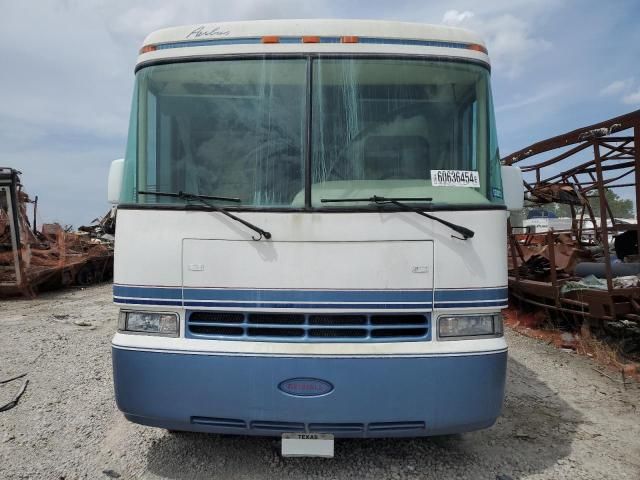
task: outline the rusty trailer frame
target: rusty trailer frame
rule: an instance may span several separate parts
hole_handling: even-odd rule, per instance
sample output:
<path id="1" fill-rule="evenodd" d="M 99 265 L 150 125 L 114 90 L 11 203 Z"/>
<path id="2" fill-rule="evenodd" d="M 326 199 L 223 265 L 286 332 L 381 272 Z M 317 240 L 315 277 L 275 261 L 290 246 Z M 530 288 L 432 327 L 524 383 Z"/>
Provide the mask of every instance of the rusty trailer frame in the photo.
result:
<path id="1" fill-rule="evenodd" d="M 640 287 L 622 288 L 615 285 L 608 238 L 621 232 L 635 230 L 640 244 L 640 209 L 636 208 L 635 224 L 623 223 L 616 219 L 606 197 L 606 190 L 624 187 L 633 187 L 635 191 L 635 204 L 640 206 L 640 168 L 640 152 L 636 147 L 640 142 L 640 109 L 630 113 L 538 142 L 504 157 L 502 163 L 508 165 L 519 164 L 523 172 L 525 196 L 533 204 L 564 203 L 569 205 L 571 214 L 571 227 L 564 230 L 550 230 L 534 237 L 523 233 L 508 223 L 509 286 L 510 294 L 518 300 L 540 307 L 586 319 L 593 323 L 604 320 L 640 320 Z M 578 252 L 590 245 L 585 239 L 586 231 L 593 231 L 592 243 L 603 248 L 605 289 L 584 289 L 563 293 L 562 285 L 577 278 L 558 267 L 558 249 L 569 245 Z M 544 279 L 531 279 L 522 267 L 526 262 L 526 244 L 533 241 L 549 262 L 544 267 L 548 274 Z M 597 196 L 599 209 L 597 214 L 588 199 Z M 584 228 L 587 221 L 591 223 L 592 228 Z"/>
<path id="2" fill-rule="evenodd" d="M 32 227 L 27 216 L 27 204 L 33 204 L 35 217 L 36 204 L 26 194 L 20 181 L 20 172 L 12 168 L 0 167 L 0 298 L 18 295 L 33 297 L 39 290 L 74 285 L 86 285 L 111 278 L 113 269 L 113 242 L 101 240 L 91 233 L 96 227 L 81 227 L 81 232 L 67 232 L 57 224 L 43 225 L 43 231 L 37 231 L 34 218 Z M 112 220 L 106 216 L 100 223 Z"/>

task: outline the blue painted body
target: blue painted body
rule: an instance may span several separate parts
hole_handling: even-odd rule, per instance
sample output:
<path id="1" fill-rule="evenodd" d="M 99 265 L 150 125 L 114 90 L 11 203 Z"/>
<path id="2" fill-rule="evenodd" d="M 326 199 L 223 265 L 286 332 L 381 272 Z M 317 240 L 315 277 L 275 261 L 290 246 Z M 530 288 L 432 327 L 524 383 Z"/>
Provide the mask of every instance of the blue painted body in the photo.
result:
<path id="1" fill-rule="evenodd" d="M 234 307 L 300 309 L 337 308 L 348 310 L 359 309 L 379 310 L 392 309 L 414 309 L 479 308 L 490 307 L 505 308 L 507 304 L 508 291 L 507 287 L 419 290 L 311 290 L 202 288 L 158 287 L 114 284 L 113 291 L 115 304 L 141 304 L 207 308 L 225 308 Z"/>
<path id="2" fill-rule="evenodd" d="M 507 356 L 506 352 L 475 355 L 420 357 L 356 358 L 262 357 L 167 353 L 123 349 L 113 347 L 114 380 L 117 405 L 132 422 L 169 429 L 231 434 L 276 436 L 289 431 L 312 431 L 333 433 L 338 437 L 395 437 L 451 434 L 486 428 L 494 423 L 502 408 Z M 334 387 L 329 394 L 303 397 L 287 394 L 278 388 L 282 381 L 297 378 L 312 378 L 326 381 Z"/>

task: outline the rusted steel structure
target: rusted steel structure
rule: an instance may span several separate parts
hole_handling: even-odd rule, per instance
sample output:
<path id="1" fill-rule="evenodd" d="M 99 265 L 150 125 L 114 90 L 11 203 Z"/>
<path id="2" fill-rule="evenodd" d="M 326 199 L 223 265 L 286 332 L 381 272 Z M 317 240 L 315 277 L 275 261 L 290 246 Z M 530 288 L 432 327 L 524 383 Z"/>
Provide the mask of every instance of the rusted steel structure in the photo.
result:
<path id="1" fill-rule="evenodd" d="M 502 161 L 506 164 L 519 164 L 524 174 L 525 196 L 531 206 L 558 203 L 568 205 L 571 213 L 570 227 L 563 230 L 550 229 L 546 232 L 533 234 L 509 223 L 509 285 L 511 295 L 522 301 L 576 317 L 582 317 L 597 323 L 603 321 L 622 321 L 632 324 L 640 319 L 640 285 L 637 273 L 640 269 L 637 247 L 639 236 L 640 212 L 636 209 L 635 223 L 623 222 L 615 218 L 606 196 L 607 191 L 619 188 L 634 188 L 636 205 L 640 205 L 640 171 L 637 167 L 640 162 L 640 152 L 635 148 L 640 142 L 640 110 L 585 127 L 536 143 L 504 157 Z M 622 266 L 612 254 L 610 242 L 625 231 L 627 238 L 631 236 L 633 250 Z M 600 284 L 585 282 L 584 270 L 595 272 Z"/>
<path id="2" fill-rule="evenodd" d="M 113 267 L 113 243 L 108 233 L 113 228 L 111 215 L 107 215 L 94 226 L 80 228 L 79 232 L 69 232 L 57 224 L 44 224 L 40 232 L 36 227 L 37 200 L 31 200 L 24 190 L 20 180 L 20 172 L 10 168 L 0 168 L 0 298 L 17 295 L 34 296 L 38 290 L 60 287 L 70 285 L 84 285 L 111 278 Z M 29 204 L 33 205 L 33 226 L 29 221 L 27 210 Z"/>

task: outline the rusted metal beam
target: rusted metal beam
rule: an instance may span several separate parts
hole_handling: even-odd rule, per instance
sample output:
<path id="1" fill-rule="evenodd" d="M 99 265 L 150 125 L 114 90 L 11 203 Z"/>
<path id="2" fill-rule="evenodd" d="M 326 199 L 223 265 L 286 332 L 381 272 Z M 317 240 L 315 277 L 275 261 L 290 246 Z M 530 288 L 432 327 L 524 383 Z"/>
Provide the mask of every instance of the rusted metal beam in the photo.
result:
<path id="1" fill-rule="evenodd" d="M 597 137 L 598 133 L 605 134 L 611 134 L 628 129 L 639 123 L 640 119 L 640 109 L 627 114 L 585 127 L 580 128 L 552 138 L 538 142 L 511 154 L 503 158 L 503 164 L 510 165 L 516 163 L 537 154 L 567 146 L 592 138 Z"/>
<path id="2" fill-rule="evenodd" d="M 640 121 L 635 123 L 633 128 L 634 136 L 634 152 L 636 168 L 635 169 L 635 183 L 636 185 L 635 192 L 636 225 L 640 225 L 640 188 L 638 188 L 640 185 L 640 168 L 638 168 L 640 165 Z M 640 229 L 637 230 L 638 240 L 638 244 L 640 247 Z"/>
<path id="3" fill-rule="evenodd" d="M 598 144 L 594 142 L 594 157 L 596 161 L 596 172 L 598 184 L 600 211 L 600 222 L 601 242 L 603 247 L 603 251 L 605 259 L 605 269 L 607 285 L 607 288 L 610 294 L 613 288 L 611 262 L 608 241 L 607 216 L 607 211 L 604 185 L 602 184 L 603 180 L 603 176 L 602 166 L 600 162 L 600 153 Z"/>

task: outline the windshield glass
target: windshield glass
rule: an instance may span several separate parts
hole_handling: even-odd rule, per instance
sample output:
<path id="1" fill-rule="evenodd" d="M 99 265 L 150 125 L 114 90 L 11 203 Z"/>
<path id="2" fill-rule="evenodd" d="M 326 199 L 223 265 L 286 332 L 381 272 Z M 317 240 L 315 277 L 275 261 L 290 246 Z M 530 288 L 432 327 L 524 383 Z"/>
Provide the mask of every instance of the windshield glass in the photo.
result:
<path id="1" fill-rule="evenodd" d="M 317 206 L 322 198 L 350 198 L 376 195 L 392 197 L 432 197 L 434 203 L 486 203 L 501 197 L 497 147 L 491 144 L 491 134 L 495 129 L 490 111 L 489 76 L 485 69 L 477 65 L 438 61 L 388 59 L 320 59 L 314 65 L 313 90 L 312 177 L 312 203 Z M 478 172 L 480 188 L 445 186 L 431 187 L 431 170 L 457 170 Z"/>
<path id="2" fill-rule="evenodd" d="M 199 62 L 153 66 L 138 72 L 139 92 L 137 190 L 173 192 L 183 191 L 193 194 L 239 197 L 242 205 L 259 206 L 289 206 L 296 194 L 304 188 L 304 155 L 306 95 L 306 60 L 255 60 Z M 139 195 L 138 201 L 148 203 L 185 203 L 184 199 Z"/>
<path id="3" fill-rule="evenodd" d="M 146 67 L 138 71 L 126 162 L 122 203 L 185 203 L 184 199 L 137 194 L 142 190 L 239 197 L 242 201 L 229 207 L 290 208 L 369 208 L 366 203 L 321 204 L 321 198 L 396 197 L 433 197 L 433 206 L 503 203 L 488 70 L 481 65 L 432 59 L 306 58 L 274 59 L 267 58 L 176 63 Z M 431 170 L 477 172 L 479 186 L 431 186 Z M 311 191 L 305 192 L 305 175 Z M 310 170 L 305 166 L 310 155 Z"/>

